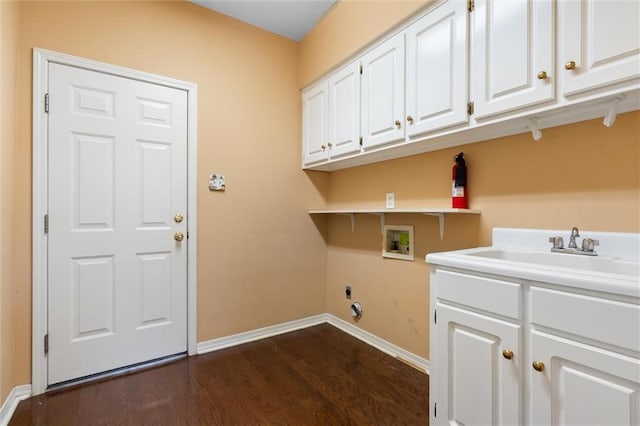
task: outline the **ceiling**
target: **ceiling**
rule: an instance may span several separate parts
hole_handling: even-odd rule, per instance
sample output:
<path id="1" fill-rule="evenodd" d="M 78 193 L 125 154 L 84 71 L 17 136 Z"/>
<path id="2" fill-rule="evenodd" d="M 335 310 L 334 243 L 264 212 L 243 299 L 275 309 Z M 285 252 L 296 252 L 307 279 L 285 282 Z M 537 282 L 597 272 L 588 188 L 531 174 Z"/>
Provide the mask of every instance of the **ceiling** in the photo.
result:
<path id="1" fill-rule="evenodd" d="M 300 41 L 313 28 L 323 15 L 328 12 L 339 0 L 206 0 L 189 0 L 194 3 L 207 8 L 293 40 Z"/>

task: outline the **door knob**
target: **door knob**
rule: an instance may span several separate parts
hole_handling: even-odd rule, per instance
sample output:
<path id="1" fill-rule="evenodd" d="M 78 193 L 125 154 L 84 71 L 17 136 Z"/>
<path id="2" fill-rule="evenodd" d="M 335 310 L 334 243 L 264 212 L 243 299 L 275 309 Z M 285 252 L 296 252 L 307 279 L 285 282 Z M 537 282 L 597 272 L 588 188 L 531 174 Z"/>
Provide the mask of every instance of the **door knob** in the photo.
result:
<path id="1" fill-rule="evenodd" d="M 179 214 L 174 215 L 174 220 L 176 223 L 180 223 L 182 222 L 184 218 L 183 215 L 178 213 Z"/>
<path id="2" fill-rule="evenodd" d="M 179 242 L 183 241 L 184 238 L 184 234 L 182 232 L 178 232 L 174 234 L 174 239 Z"/>
<path id="3" fill-rule="evenodd" d="M 505 349 L 502 353 L 504 358 L 510 360 L 512 359 L 514 355 L 513 351 Z"/>
<path id="4" fill-rule="evenodd" d="M 565 69 L 568 70 L 572 70 L 576 68 L 576 64 L 575 61 L 570 61 L 565 64 Z"/>
<path id="5" fill-rule="evenodd" d="M 532 367 L 537 371 L 541 372 L 544 370 L 545 366 L 543 362 L 541 361 L 535 361 L 532 363 Z"/>

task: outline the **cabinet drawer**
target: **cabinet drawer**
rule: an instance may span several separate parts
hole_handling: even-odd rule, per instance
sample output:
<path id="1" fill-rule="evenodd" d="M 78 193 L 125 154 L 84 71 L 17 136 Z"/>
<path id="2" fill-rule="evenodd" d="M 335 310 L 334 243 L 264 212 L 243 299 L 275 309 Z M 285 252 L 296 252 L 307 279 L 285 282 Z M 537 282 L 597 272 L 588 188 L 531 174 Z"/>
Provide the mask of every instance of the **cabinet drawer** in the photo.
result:
<path id="1" fill-rule="evenodd" d="M 637 326 L 640 322 L 640 306 L 633 304 L 536 287 L 531 287 L 532 316 L 531 321 L 534 325 L 547 327 L 635 351 L 640 351 L 640 336 L 637 332 Z"/>
<path id="2" fill-rule="evenodd" d="M 438 269 L 436 273 L 437 287 L 436 297 L 441 300 L 446 300 L 519 320 L 521 314 L 520 303 L 521 285 L 517 283 Z"/>

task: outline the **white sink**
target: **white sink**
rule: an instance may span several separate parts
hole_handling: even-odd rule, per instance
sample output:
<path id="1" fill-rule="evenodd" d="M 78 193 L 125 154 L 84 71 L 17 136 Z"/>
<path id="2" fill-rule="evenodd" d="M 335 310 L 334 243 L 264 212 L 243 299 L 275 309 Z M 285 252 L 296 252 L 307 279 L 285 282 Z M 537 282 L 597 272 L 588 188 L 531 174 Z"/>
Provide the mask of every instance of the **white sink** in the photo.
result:
<path id="1" fill-rule="evenodd" d="M 624 275 L 636 278 L 640 276 L 640 264 L 632 262 L 624 261 L 609 257 L 578 255 L 573 254 L 527 251 L 521 251 L 506 249 L 497 249 L 493 247 L 479 248 L 466 251 L 465 255 L 498 260 L 523 263 L 544 266 L 567 268 L 576 269 L 583 271 L 585 270 L 593 272 Z"/>

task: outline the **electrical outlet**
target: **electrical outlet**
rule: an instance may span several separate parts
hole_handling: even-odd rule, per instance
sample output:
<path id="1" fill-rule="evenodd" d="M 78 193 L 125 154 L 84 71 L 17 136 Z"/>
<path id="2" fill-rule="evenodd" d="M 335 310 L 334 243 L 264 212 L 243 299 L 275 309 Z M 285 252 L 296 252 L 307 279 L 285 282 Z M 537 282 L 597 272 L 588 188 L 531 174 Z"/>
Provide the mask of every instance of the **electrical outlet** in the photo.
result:
<path id="1" fill-rule="evenodd" d="M 352 290 L 351 286 L 347 285 L 345 290 L 345 294 L 347 299 L 351 299 Z"/>
<path id="2" fill-rule="evenodd" d="M 393 192 L 388 192 L 390 193 L 386 193 L 386 208 L 389 209 L 393 209 L 395 206 L 395 193 Z"/>

